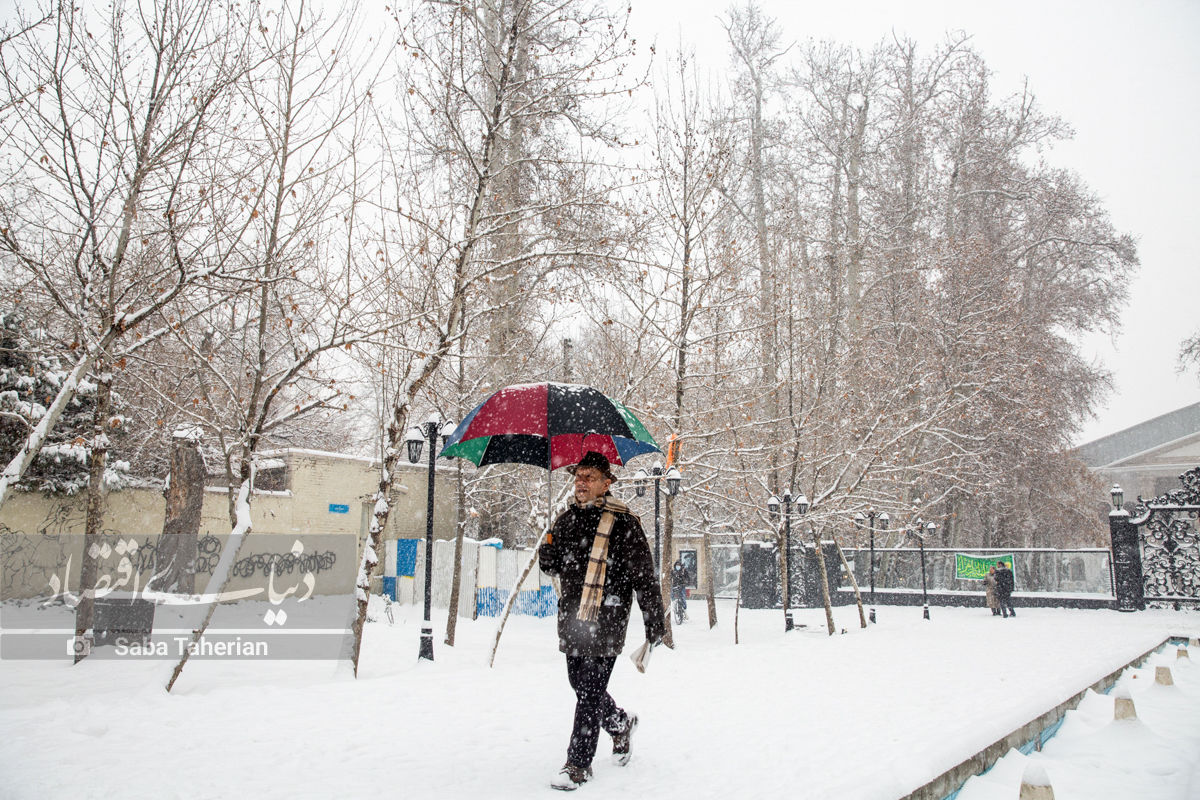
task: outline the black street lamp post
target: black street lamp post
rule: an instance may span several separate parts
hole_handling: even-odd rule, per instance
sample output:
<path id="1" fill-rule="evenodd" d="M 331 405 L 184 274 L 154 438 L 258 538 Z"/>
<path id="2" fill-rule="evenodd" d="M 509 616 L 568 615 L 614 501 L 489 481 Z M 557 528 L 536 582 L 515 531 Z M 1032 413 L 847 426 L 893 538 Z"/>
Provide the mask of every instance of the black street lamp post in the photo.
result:
<path id="1" fill-rule="evenodd" d="M 859 528 L 867 527 L 869 531 L 870 553 L 870 602 L 869 619 L 871 623 L 876 623 L 875 596 L 875 553 L 874 536 L 877 520 L 879 530 L 887 530 L 890 519 L 889 515 L 885 512 L 877 514 L 873 508 L 869 508 L 866 515 L 861 512 L 856 513 L 854 519 L 855 525 Z"/>
<path id="2" fill-rule="evenodd" d="M 682 477 L 680 471 L 673 466 L 665 471 L 660 463 L 654 463 L 649 474 L 641 468 L 634 476 L 635 488 L 637 496 L 641 497 L 645 495 L 648 483 L 652 480 L 654 487 L 654 512 L 655 534 L 654 561 L 656 575 L 661 571 L 660 514 L 660 501 L 661 481 L 665 479 L 667 484 L 667 492 L 671 497 L 678 494 Z"/>
<path id="3" fill-rule="evenodd" d="M 909 532 L 917 539 L 920 555 L 923 602 L 923 619 L 930 620 L 930 614 L 927 593 L 926 570 L 926 563 L 924 545 L 926 535 L 932 536 L 938 527 L 934 522 L 924 523 L 919 517 L 915 522 L 915 527 Z"/>
<path id="4" fill-rule="evenodd" d="M 785 535 L 783 590 L 783 607 L 785 615 L 785 632 L 794 629 L 794 624 L 790 609 L 791 543 L 791 528 L 790 521 L 793 498 L 790 490 L 785 490 L 782 498 Z M 767 503 L 768 509 L 773 518 L 777 519 L 780 509 L 780 498 L 772 494 Z M 795 500 L 798 513 L 801 517 L 806 513 L 809 507 L 809 500 L 801 493 Z"/>
<path id="5" fill-rule="evenodd" d="M 448 432 L 453 428 L 452 423 L 442 423 L 437 414 L 433 412 L 424 424 L 411 428 L 405 438 L 405 442 L 410 463 L 419 463 L 423 442 L 427 439 L 430 443 L 428 464 L 425 557 L 424 617 L 419 648 L 419 659 L 434 660 L 431 615 L 432 589 L 432 565 L 435 493 L 435 463 L 439 432 Z"/>

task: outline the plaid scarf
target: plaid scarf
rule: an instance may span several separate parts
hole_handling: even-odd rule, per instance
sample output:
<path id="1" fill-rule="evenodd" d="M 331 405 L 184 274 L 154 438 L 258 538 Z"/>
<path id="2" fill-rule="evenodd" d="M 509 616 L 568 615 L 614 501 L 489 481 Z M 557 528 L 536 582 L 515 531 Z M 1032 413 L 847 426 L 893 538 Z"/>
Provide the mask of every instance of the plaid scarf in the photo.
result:
<path id="1" fill-rule="evenodd" d="M 603 510 L 594 537 L 577 617 L 580 621 L 591 622 L 598 621 L 601 605 L 603 600 L 606 575 L 609 540 L 616 514 L 628 511 L 627 506 L 611 496 L 601 496 L 590 505 Z"/>

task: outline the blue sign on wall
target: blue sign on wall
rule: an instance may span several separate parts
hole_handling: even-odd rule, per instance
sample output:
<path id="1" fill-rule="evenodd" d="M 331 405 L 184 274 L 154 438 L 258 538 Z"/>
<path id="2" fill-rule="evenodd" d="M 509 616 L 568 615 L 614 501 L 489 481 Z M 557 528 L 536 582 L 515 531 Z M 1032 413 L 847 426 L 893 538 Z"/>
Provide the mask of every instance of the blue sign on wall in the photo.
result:
<path id="1" fill-rule="evenodd" d="M 329 513 L 346 514 L 349 512 L 349 505 L 345 504 L 338 504 L 330 503 L 328 507 L 329 509 Z"/>
<path id="2" fill-rule="evenodd" d="M 397 557 L 396 576 L 415 577 L 415 567 L 419 540 L 415 539 L 401 539 L 397 541 Z"/>

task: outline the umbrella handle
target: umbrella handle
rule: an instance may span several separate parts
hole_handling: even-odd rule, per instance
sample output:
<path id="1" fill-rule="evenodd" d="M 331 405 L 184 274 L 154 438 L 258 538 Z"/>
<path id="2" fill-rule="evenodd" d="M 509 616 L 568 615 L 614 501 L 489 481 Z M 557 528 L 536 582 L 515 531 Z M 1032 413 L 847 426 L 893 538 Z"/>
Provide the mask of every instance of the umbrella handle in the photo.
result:
<path id="1" fill-rule="evenodd" d="M 489 667 L 493 667 L 499 644 L 507 620 L 521 587 L 537 562 L 539 549 L 548 536 L 554 520 L 554 513 L 549 513 L 546 525 L 534 546 L 531 556 L 510 592 L 502 612 L 497 628 L 494 641 L 489 660 Z M 551 504 L 555 507 L 559 506 L 573 488 L 573 483 L 568 483 L 563 488 L 559 495 L 557 503 Z"/>

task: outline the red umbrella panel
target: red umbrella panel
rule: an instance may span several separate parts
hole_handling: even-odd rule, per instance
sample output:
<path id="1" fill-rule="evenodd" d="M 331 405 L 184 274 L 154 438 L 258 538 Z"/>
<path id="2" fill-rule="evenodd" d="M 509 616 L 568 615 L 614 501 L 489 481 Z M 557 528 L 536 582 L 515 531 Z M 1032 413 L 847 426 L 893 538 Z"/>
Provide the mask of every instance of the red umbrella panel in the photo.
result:
<path id="1" fill-rule="evenodd" d="M 443 457 L 463 457 L 480 466 L 496 463 L 523 463 L 553 469 L 575 464 L 589 451 L 599 452 L 616 464 L 623 464 L 635 456 L 650 452 L 661 452 L 647 430 L 628 408 L 592 387 L 551 382 L 508 386 L 495 392 L 469 413 L 449 438 L 441 453 Z"/>

